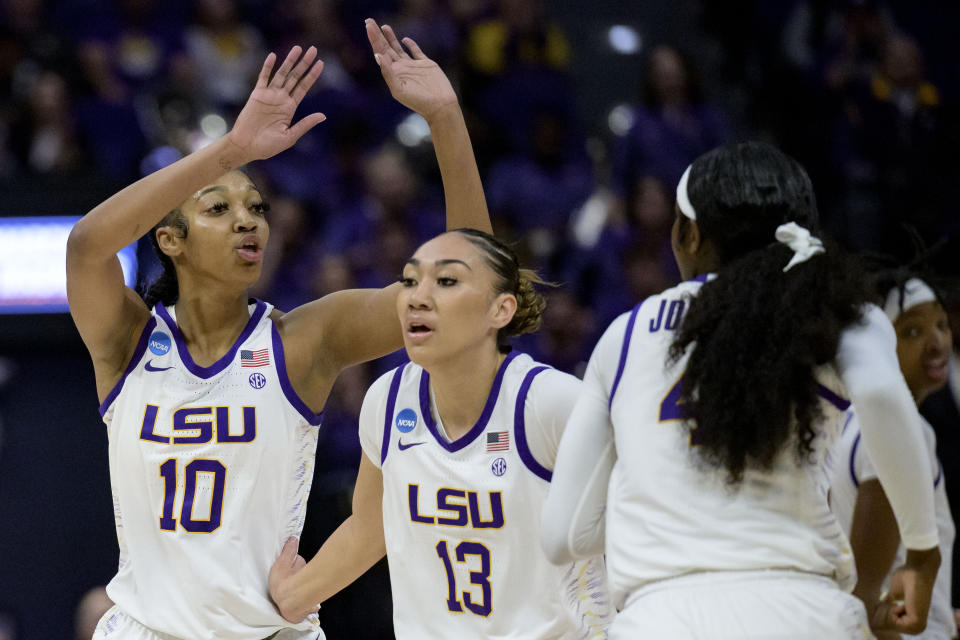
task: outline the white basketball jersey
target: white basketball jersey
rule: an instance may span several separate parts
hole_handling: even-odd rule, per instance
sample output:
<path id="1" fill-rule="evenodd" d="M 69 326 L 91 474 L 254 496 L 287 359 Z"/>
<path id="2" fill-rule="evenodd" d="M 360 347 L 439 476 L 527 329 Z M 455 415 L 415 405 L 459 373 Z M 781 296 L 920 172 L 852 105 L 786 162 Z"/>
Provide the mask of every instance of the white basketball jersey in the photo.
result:
<path id="1" fill-rule="evenodd" d="M 597 347 L 610 355 L 619 347 L 617 370 L 602 374 L 613 384 L 607 388 L 617 456 L 609 483 L 606 517 L 606 551 L 611 591 L 618 606 L 633 591 L 655 581 L 705 571 L 793 570 L 831 577 L 848 589 L 852 588 L 853 570 L 849 545 L 827 504 L 827 477 L 823 467 L 824 450 L 840 432 L 842 412 L 850 405 L 839 396 L 840 382 L 827 369 L 818 374 L 824 416 L 809 464 L 798 465 L 790 443 L 769 472 L 748 470 L 738 488 L 727 485 L 725 470 L 706 467 L 696 453 L 696 430 L 688 431 L 682 418 L 680 379 L 690 352 L 667 368 L 667 351 L 687 309 L 706 277 L 702 276 L 644 300 L 613 323 Z"/>
<path id="2" fill-rule="evenodd" d="M 935 509 L 941 557 L 941 562 L 933 592 L 926 630 L 921 634 L 915 636 L 900 634 L 905 638 L 920 638 L 932 640 L 939 638 L 953 638 L 957 628 L 952 605 L 951 588 L 953 543 L 955 538 L 955 528 L 946 492 L 942 468 L 936 454 L 936 435 L 931 425 L 921 416 L 934 482 Z M 831 480 L 830 503 L 846 534 L 850 534 L 859 486 L 863 482 L 877 479 L 876 472 L 862 443 L 858 419 L 851 409 L 841 436 L 832 449 L 830 469 Z M 893 570 L 903 564 L 906 557 L 905 549 L 901 543 L 893 566 Z"/>
<path id="3" fill-rule="evenodd" d="M 287 538 L 301 533 L 312 476 L 320 415 L 312 413 L 294 392 L 287 377 L 281 339 L 269 316 L 272 307 L 260 301 L 250 305 L 250 320 L 232 348 L 210 367 L 200 367 L 192 359 L 174 319 L 174 310 L 157 304 L 125 373 L 100 408 L 108 429 L 110 470 L 120 556 L 118 573 L 107 587 L 109 596 L 126 614 L 155 631 L 189 640 L 212 639 L 260 640 L 281 629 L 294 627 L 310 638 L 322 635 L 315 616 L 295 626 L 282 619 L 268 596 L 267 574 Z"/>
<path id="4" fill-rule="evenodd" d="M 604 576 L 595 563 L 555 566 L 548 561 L 539 546 L 540 516 L 552 473 L 531 456 L 527 440 L 525 400 L 538 373 L 549 368 L 514 350 L 500 366 L 481 417 L 468 433 L 452 443 L 447 438 L 433 408 L 428 373 L 412 362 L 382 376 L 369 391 L 378 408 L 376 424 L 360 426 L 377 432 L 360 434 L 368 457 L 381 468 L 383 476 L 383 519 L 392 590 L 395 634 L 398 640 L 432 638 L 485 638 L 536 639 L 586 637 L 590 631 L 580 631 L 562 604 L 566 588 L 586 587 L 602 598 Z M 608 602 L 580 605 L 583 620 L 608 607 Z"/>

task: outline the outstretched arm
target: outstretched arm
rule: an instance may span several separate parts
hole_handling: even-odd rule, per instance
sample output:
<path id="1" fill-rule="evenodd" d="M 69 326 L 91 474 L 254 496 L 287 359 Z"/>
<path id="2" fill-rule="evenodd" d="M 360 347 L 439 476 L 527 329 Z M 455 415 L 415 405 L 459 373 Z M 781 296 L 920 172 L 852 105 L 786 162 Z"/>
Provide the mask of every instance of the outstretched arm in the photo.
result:
<path id="1" fill-rule="evenodd" d="M 367 19 L 366 30 L 375 56 L 393 96 L 401 103 L 423 116 L 429 124 L 441 173 L 446 203 L 446 229 L 471 228 L 492 232 L 479 172 L 464 119 L 451 84 L 438 65 L 424 55 L 412 38 L 403 39 L 410 52 L 403 48 L 390 26 L 379 27 L 372 19 Z M 312 379 L 330 381 L 345 367 L 379 357 L 402 347 L 402 334 L 395 306 L 399 285 L 395 284 L 379 290 L 367 289 L 338 292 L 295 309 L 281 319 L 281 328 L 288 353 L 305 355 L 315 361 L 302 363 L 287 361 L 292 377 L 299 377 L 296 370 L 311 371 Z M 315 398 L 314 404 L 321 407 L 326 397 L 325 391 L 311 392 L 310 387 L 323 388 L 324 383 L 304 384 L 306 396 Z"/>
<path id="2" fill-rule="evenodd" d="M 93 209 L 76 224 L 69 237 L 67 249 L 67 289 L 72 316 L 95 364 L 99 389 L 109 389 L 130 357 L 140 329 L 146 323 L 149 312 L 133 291 L 125 287 L 116 252 L 140 237 L 189 196 L 230 170 L 253 160 L 267 158 L 286 149 L 311 128 L 324 119 L 323 114 L 310 114 L 295 124 L 290 124 L 297 106 L 320 74 L 322 65 L 313 46 L 304 53 L 300 47 L 294 47 L 274 75 L 275 53 L 266 58 L 256 85 L 230 133 L 221 139 L 173 164 L 130 185 Z"/>
<path id="3" fill-rule="evenodd" d="M 403 38 L 402 45 L 390 26 L 379 27 L 372 18 L 365 21 L 367 36 L 382 74 L 394 98 L 423 117 L 428 123 L 442 177 L 445 196 L 447 229 L 473 228 L 492 233 L 492 229 L 482 186 L 470 139 L 456 95 L 448 79 L 436 63 L 427 57 L 411 38 Z"/>

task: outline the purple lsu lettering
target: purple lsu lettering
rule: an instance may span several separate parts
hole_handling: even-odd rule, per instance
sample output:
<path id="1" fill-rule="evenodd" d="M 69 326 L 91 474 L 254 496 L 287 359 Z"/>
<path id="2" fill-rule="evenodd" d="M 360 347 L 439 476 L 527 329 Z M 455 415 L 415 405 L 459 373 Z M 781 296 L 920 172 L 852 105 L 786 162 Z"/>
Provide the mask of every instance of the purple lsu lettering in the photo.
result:
<path id="1" fill-rule="evenodd" d="M 501 529 L 505 523 L 502 501 L 502 495 L 500 491 L 489 492 L 490 517 L 486 519 L 481 516 L 478 492 L 468 490 L 449 488 L 440 488 L 436 494 L 436 516 L 421 513 L 419 505 L 419 486 L 415 484 L 408 484 L 408 501 L 411 521 L 422 524 L 457 527 L 465 527 L 470 526 L 475 529 Z"/>
<path id="2" fill-rule="evenodd" d="M 252 406 L 242 407 L 243 432 L 238 434 L 231 433 L 229 407 L 184 407 L 175 411 L 171 418 L 172 436 L 156 434 L 156 425 L 159 408 L 150 404 L 146 405 L 140 433 L 140 440 L 164 444 L 182 445 L 187 444 L 204 444 L 210 442 L 215 436 L 217 444 L 236 443 L 248 443 L 254 441 L 256 434 L 256 408 Z M 202 416 L 210 416 L 205 421 Z"/>
<path id="3" fill-rule="evenodd" d="M 650 319 L 649 332 L 653 333 L 663 329 L 669 331 L 675 330 L 679 326 L 685 307 L 685 301 L 681 299 L 679 300 L 661 300 L 659 309 L 656 318 Z"/>

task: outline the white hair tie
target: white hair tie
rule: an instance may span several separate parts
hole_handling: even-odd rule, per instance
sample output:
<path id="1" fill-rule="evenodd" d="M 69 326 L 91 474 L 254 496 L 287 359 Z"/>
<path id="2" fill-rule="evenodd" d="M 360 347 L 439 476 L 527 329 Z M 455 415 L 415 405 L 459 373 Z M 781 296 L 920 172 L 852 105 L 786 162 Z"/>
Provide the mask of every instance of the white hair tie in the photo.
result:
<path id="1" fill-rule="evenodd" d="M 677 186 L 676 197 L 678 207 L 683 214 L 690 219 L 695 221 L 697 219 L 696 212 L 689 198 L 687 191 L 687 187 L 692 164 L 686 168 L 682 175 Z"/>
<path id="2" fill-rule="evenodd" d="M 901 295 L 901 287 L 895 287 L 888 292 L 884 307 L 884 311 L 892 323 L 903 313 L 920 304 L 937 301 L 936 295 L 932 288 L 919 278 L 909 278 L 903 286 Z"/>
<path id="3" fill-rule="evenodd" d="M 782 271 L 786 272 L 796 265 L 806 261 L 815 255 L 825 252 L 822 241 L 813 235 L 805 228 L 793 222 L 777 226 L 775 234 L 775 239 L 786 245 L 794 251 L 794 255 Z"/>

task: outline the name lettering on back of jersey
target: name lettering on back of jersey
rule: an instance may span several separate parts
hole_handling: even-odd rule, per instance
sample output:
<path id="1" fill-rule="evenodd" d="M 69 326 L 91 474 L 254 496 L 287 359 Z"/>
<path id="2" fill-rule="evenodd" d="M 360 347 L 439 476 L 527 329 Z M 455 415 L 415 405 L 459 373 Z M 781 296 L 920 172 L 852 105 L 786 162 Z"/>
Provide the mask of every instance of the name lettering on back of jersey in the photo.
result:
<path id="1" fill-rule="evenodd" d="M 232 433 L 230 423 L 230 412 L 228 407 L 183 407 L 174 412 L 171 418 L 170 435 L 156 432 L 158 407 L 154 405 L 146 405 L 140 433 L 140 440 L 165 444 L 205 444 L 211 442 L 215 437 L 218 444 L 253 442 L 256 436 L 256 408 L 252 406 L 242 407 L 242 421 L 243 427 L 241 433 Z"/>
<path id="2" fill-rule="evenodd" d="M 650 319 L 649 332 L 653 333 L 661 330 L 674 331 L 679 325 L 685 309 L 685 300 L 661 300 L 656 318 Z"/>
<path id="3" fill-rule="evenodd" d="M 453 488 L 439 488 L 436 493 L 436 516 L 421 512 L 419 502 L 419 486 L 411 483 L 408 487 L 408 501 L 411 521 L 420 524 L 459 527 L 471 527 L 475 529 L 501 529 L 505 524 L 501 491 L 488 492 L 489 516 L 481 513 L 479 492 Z"/>

